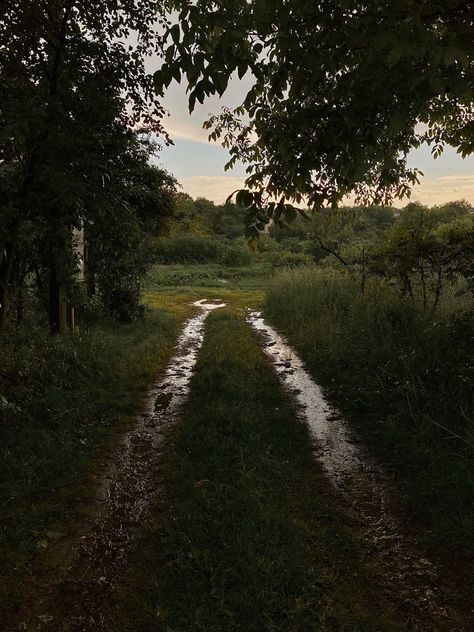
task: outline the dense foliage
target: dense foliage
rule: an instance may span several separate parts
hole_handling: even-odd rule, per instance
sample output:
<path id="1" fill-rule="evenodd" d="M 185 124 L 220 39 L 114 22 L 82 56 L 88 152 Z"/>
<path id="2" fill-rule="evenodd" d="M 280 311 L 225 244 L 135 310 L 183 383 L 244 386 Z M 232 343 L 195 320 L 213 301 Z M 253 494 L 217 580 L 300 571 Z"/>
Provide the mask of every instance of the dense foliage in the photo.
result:
<path id="1" fill-rule="evenodd" d="M 427 142 L 436 156 L 447 143 L 466 156 L 474 150 L 473 69 L 474 14 L 472 3 L 461 0 L 439 2 L 404 0 L 391 1 L 327 0 L 318 3 L 295 0 L 233 0 L 227 3 L 216 0 L 175 0 L 180 19 L 168 31 L 167 62 L 155 76 L 158 91 L 181 78 L 188 84 L 190 109 L 210 95 L 224 93 L 234 72 L 240 77 L 250 73 L 250 87 L 240 107 L 212 118 L 208 124 L 213 139 L 221 138 L 231 154 L 231 165 L 238 159 L 248 164 L 247 186 L 256 192 L 242 191 L 240 199 L 253 211 L 254 225 L 248 236 L 256 235 L 267 219 L 295 213 L 286 203 L 306 196 L 311 206 L 336 205 L 351 191 L 362 201 L 379 203 L 407 195 L 412 185 L 418 181 L 419 171 L 407 167 L 407 152 Z"/>
<path id="2" fill-rule="evenodd" d="M 368 206 L 342 207 L 336 210 L 325 209 L 299 217 L 289 224 L 281 221 L 274 221 L 257 243 L 256 252 L 252 252 L 245 246 L 242 234 L 248 210 L 229 202 L 218 206 L 203 197 L 193 201 L 188 195 L 179 194 L 173 228 L 167 236 L 157 242 L 156 260 L 163 264 L 218 264 L 236 267 L 260 264 L 274 269 L 316 265 L 328 268 L 343 269 L 351 274 L 363 291 L 368 280 L 372 277 L 383 279 L 402 296 L 418 306 L 428 315 L 436 312 L 441 302 L 450 302 L 453 308 L 471 305 L 474 288 L 474 212 L 470 204 L 463 200 L 429 208 L 418 203 L 410 203 L 400 210 L 385 206 Z M 166 285 L 178 277 L 181 273 L 166 275 Z M 185 273 L 183 280 L 193 277 L 191 273 Z"/>
<path id="3" fill-rule="evenodd" d="M 161 132 L 162 110 L 153 89 L 152 79 L 146 69 L 146 55 L 156 52 L 157 4 L 154 0 L 141 1 L 129 0 L 118 5 L 115 1 L 49 0 L 42 2 L 6 0 L 0 14 L 0 217 L 0 323 L 4 322 L 12 297 L 21 303 L 21 289 L 26 281 L 32 281 L 48 312 L 52 330 L 58 330 L 59 293 L 67 292 L 71 301 L 77 263 L 72 244 L 72 230 L 84 228 L 91 236 L 91 252 L 107 254 L 107 270 L 96 277 L 104 289 L 105 303 L 122 316 L 137 309 L 116 305 L 135 296 L 135 277 L 147 259 L 137 246 L 137 232 L 150 224 L 150 213 L 156 226 L 159 218 L 170 213 L 175 184 L 169 177 L 148 164 L 152 148 L 145 135 L 150 132 Z M 118 297 L 127 278 L 130 286 Z M 92 265 L 105 267 L 97 259 Z"/>

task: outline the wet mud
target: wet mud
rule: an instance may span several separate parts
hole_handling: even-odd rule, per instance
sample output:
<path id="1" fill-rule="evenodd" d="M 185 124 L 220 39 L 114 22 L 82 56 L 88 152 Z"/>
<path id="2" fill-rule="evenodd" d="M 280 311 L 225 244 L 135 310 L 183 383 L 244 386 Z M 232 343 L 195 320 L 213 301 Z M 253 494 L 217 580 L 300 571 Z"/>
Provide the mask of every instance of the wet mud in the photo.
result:
<path id="1" fill-rule="evenodd" d="M 174 425 L 182 404 L 188 395 L 190 381 L 203 339 L 205 319 L 210 312 L 225 304 L 204 299 L 193 304 L 198 313 L 187 321 L 177 343 L 174 354 L 163 375 L 149 391 L 143 413 L 138 416 L 130 429 L 121 436 L 97 484 L 97 495 L 93 506 L 88 512 L 87 524 L 78 525 L 74 539 L 65 545 L 70 550 L 53 577 L 42 587 L 41 594 L 32 602 L 25 605 L 21 612 L 15 616 L 16 622 L 5 629 L 50 632 L 79 632 L 108 630 L 103 605 L 113 603 L 115 586 L 123 568 L 127 554 L 141 524 L 147 515 L 147 510 L 163 489 L 162 455 L 166 444 L 168 430 Z"/>
<path id="2" fill-rule="evenodd" d="M 247 320 L 257 332 L 265 352 L 272 362 L 285 387 L 292 396 L 302 419 L 307 423 L 314 441 L 315 456 L 341 498 L 341 503 L 354 519 L 361 537 L 368 561 L 374 566 L 383 594 L 393 603 L 399 616 L 400 630 L 431 632 L 467 632 L 474 629 L 470 623 L 461 623 L 458 614 L 463 612 L 458 602 L 455 606 L 456 614 L 452 608 L 453 596 L 438 566 L 428 555 L 419 542 L 405 510 L 393 475 L 372 458 L 345 421 L 326 401 L 321 389 L 304 368 L 302 361 L 281 335 L 264 321 L 260 313 L 250 311 Z"/>

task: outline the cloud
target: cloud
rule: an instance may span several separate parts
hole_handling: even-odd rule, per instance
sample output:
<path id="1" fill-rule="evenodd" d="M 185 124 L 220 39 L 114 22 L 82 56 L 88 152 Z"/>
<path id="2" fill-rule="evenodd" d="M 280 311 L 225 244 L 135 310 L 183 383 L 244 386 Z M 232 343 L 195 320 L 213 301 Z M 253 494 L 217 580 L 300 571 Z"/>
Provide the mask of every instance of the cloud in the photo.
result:
<path id="1" fill-rule="evenodd" d="M 421 184 L 413 188 L 412 197 L 411 199 L 419 201 L 424 204 L 431 206 L 461 199 L 465 199 L 474 205 L 474 174 L 472 175 L 448 175 L 435 178 L 422 180 Z"/>
<path id="2" fill-rule="evenodd" d="M 220 144 L 213 141 L 208 141 L 208 132 L 192 122 L 180 121 L 171 119 L 171 123 L 165 123 L 165 129 L 173 140 L 177 139 L 198 142 L 207 145 L 211 144 L 212 145 L 216 144 L 220 146 Z"/>
<path id="3" fill-rule="evenodd" d="M 245 178 L 233 176 L 190 176 L 188 177 L 182 177 L 180 180 L 184 192 L 190 194 L 193 198 L 200 197 L 204 197 L 213 201 L 218 204 L 223 203 L 232 192 L 243 187 Z"/>

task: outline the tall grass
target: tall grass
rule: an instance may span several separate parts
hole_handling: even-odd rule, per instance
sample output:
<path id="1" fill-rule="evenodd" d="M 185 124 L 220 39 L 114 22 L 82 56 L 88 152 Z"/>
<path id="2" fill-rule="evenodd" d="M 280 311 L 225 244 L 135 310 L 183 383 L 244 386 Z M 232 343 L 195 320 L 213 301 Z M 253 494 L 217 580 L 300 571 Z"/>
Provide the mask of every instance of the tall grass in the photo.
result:
<path id="1" fill-rule="evenodd" d="M 413 512 L 425 524 L 427 536 L 439 544 L 472 550 L 474 539 L 474 319 L 473 312 L 461 311 L 428 319 L 382 283 L 370 282 L 364 295 L 349 276 L 329 271 L 295 271 L 276 278 L 268 291 L 265 309 L 268 316 L 299 350 L 309 369 L 325 388 L 331 400 L 340 406 L 360 431 L 377 455 L 391 462 L 402 475 Z"/>
<path id="2" fill-rule="evenodd" d="M 142 392 L 173 344 L 176 328 L 176 320 L 167 313 L 156 311 L 140 321 L 126 325 L 112 323 L 93 326 L 73 339 L 53 337 L 31 323 L 29 327 L 11 331 L 1 341 L 0 356 L 0 502 L 2 509 L 0 520 L 0 608 L 12 605 L 21 594 L 23 581 L 28 574 L 32 553 L 48 547 L 48 533 L 67 530 L 68 516 L 87 491 L 91 466 L 99 448 L 109 432 L 139 407 Z"/>

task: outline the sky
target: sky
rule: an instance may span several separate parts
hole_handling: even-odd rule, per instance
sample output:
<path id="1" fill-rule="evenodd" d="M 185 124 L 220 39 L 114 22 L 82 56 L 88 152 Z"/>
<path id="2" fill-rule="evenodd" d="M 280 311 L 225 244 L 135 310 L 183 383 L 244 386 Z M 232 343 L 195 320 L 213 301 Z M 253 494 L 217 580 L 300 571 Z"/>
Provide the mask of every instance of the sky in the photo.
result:
<path id="1" fill-rule="evenodd" d="M 208 132 L 202 129 L 202 124 L 210 115 L 219 113 L 223 106 L 234 107 L 239 105 L 246 93 L 249 86 L 249 79 L 230 81 L 228 90 L 222 98 L 212 97 L 202 105 L 198 104 L 193 114 L 189 116 L 187 98 L 184 87 L 173 83 L 165 94 L 163 103 L 169 115 L 164 122 L 166 128 L 175 144 L 170 147 L 163 147 L 157 162 L 174 175 L 182 185 L 182 190 L 194 197 L 202 196 L 219 203 L 223 202 L 230 193 L 243 186 L 245 178 L 245 172 L 242 165 L 237 165 L 232 171 L 224 172 L 224 166 L 228 159 L 228 152 L 218 144 L 207 142 Z M 409 154 L 409 166 L 419 168 L 424 174 L 421 183 L 413 189 L 411 200 L 416 200 L 430 206 L 464 198 L 474 205 L 474 156 L 464 159 L 451 148 L 446 148 L 440 158 L 433 160 L 428 147 L 423 147 Z M 408 200 L 397 203 L 402 207 Z"/>

